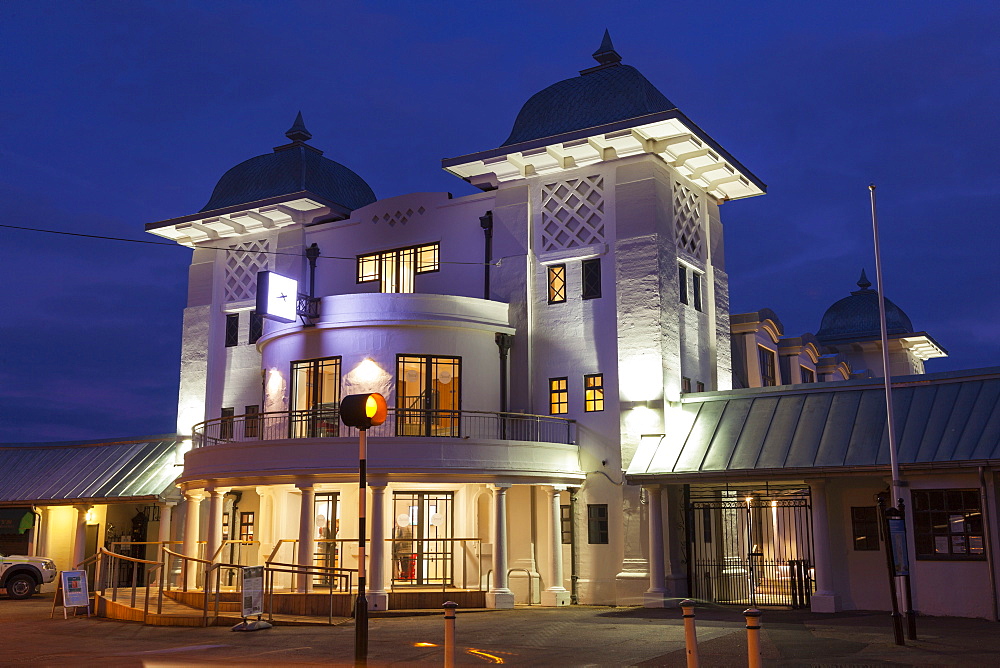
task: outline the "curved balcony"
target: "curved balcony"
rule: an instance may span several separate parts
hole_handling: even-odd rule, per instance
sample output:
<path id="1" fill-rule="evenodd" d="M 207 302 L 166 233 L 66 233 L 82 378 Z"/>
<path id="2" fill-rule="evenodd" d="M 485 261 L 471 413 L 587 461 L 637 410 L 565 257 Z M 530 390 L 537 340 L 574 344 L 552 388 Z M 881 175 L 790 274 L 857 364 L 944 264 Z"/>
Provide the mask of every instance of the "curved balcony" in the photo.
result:
<path id="1" fill-rule="evenodd" d="M 518 480 L 550 481 L 554 484 L 572 484 L 582 479 L 575 421 L 551 416 L 492 412 L 401 409 L 390 409 L 386 422 L 369 430 L 368 473 L 390 480 L 453 480 L 457 477 L 467 481 Z M 276 484 L 304 478 L 330 482 L 357 478 L 357 430 L 341 424 L 337 405 L 310 410 L 261 413 L 214 419 L 197 424 L 193 429 L 192 450 L 186 454 L 182 482 L 198 487 L 199 481 L 216 485 Z"/>

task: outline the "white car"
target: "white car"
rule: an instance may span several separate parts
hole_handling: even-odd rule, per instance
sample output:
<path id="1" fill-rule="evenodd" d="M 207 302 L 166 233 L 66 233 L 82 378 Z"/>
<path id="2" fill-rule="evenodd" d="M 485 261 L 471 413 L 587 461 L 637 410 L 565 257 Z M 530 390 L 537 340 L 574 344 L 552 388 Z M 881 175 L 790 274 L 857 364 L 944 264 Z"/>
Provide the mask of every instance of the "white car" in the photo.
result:
<path id="1" fill-rule="evenodd" d="M 40 585 L 54 581 L 58 572 L 53 561 L 45 557 L 37 557 L 22 555 L 0 555 L 0 588 L 6 589 L 9 598 L 17 600 L 29 598 L 35 593 Z"/>

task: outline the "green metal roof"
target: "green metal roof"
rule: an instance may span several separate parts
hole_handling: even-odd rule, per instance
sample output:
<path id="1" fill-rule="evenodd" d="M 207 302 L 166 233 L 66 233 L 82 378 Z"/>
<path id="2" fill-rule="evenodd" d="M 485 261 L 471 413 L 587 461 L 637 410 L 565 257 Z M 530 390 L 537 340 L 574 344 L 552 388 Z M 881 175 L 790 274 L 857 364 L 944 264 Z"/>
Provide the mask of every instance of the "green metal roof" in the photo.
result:
<path id="1" fill-rule="evenodd" d="M 633 483 L 655 477 L 804 472 L 833 472 L 860 469 L 888 469 L 890 463 L 884 389 L 881 379 L 716 392 L 685 400 L 663 438 L 644 437 L 627 473 Z M 894 381 L 893 402 L 897 436 L 898 460 L 901 466 L 917 467 L 970 466 L 988 462 L 1000 463 L 1000 367 L 969 371 L 902 377 Z"/>

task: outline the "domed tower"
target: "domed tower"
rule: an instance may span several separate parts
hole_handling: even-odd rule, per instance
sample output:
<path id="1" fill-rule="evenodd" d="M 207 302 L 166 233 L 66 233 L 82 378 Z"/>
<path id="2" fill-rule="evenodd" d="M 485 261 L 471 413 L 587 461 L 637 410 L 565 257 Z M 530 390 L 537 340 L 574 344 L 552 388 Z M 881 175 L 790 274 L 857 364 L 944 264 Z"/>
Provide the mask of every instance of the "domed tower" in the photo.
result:
<path id="1" fill-rule="evenodd" d="M 724 261 L 720 206 L 727 201 L 764 194 L 766 186 L 685 114 L 634 67 L 623 63 L 607 32 L 594 56 L 597 64 L 531 95 L 519 112 L 508 137 L 497 148 L 443 160 L 443 168 L 493 195 L 492 222 L 519 242 L 497 254 L 505 259 L 493 271 L 494 299 L 509 302 L 517 334 L 511 354 L 511 396 L 534 397 L 535 408 L 545 410 L 545 400 L 576 421 L 594 443 L 581 443 L 584 470 L 615 474 L 590 476 L 581 497 L 587 504 L 640 505 L 637 499 L 621 499 L 635 491 L 613 486 L 618 471 L 629 467 L 644 435 L 663 433 L 684 391 L 730 389 L 732 368 L 729 338 L 728 283 Z M 643 557 L 627 551 L 620 574 L 610 583 L 599 570 L 579 574 L 578 587 L 584 600 L 636 600 L 646 588 Z M 593 560 L 612 563 L 617 551 L 642 542 L 616 525 L 609 538 L 607 551 Z M 585 401 L 596 394 L 594 383 L 599 383 L 603 409 L 596 411 Z M 624 520 L 632 532 L 642 523 Z"/>
<path id="2" fill-rule="evenodd" d="M 831 305 L 824 314 L 816 337 L 827 352 L 839 353 L 847 359 L 855 372 L 866 370 L 876 377 L 882 377 L 881 334 L 878 294 L 862 269 L 857 291 Z M 915 332 L 909 317 L 900 307 L 886 297 L 885 304 L 890 370 L 893 376 L 923 374 L 925 360 L 947 356 L 947 351 L 925 332 Z"/>
<path id="3" fill-rule="evenodd" d="M 195 249 L 189 274 L 188 302 L 184 317 L 177 433 L 188 434 L 195 423 L 231 410 L 237 415 L 260 409 L 260 355 L 254 345 L 262 332 L 262 320 L 254 314 L 257 272 L 271 269 L 290 276 L 304 275 L 302 253 L 305 227 L 318 222 L 347 219 L 353 211 L 377 200 L 370 186 L 354 171 L 324 156 L 322 151 L 306 143 L 313 137 L 304 125 L 301 111 L 285 135 L 289 141 L 268 153 L 243 161 L 223 174 L 205 206 L 196 213 L 146 225 L 147 231 Z"/>

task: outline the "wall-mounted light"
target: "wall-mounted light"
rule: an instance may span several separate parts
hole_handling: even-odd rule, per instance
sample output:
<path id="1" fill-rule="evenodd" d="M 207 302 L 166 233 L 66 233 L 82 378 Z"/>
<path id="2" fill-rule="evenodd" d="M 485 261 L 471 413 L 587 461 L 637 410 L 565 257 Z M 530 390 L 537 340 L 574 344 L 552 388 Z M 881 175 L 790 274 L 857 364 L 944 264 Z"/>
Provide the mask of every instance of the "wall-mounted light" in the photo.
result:
<path id="1" fill-rule="evenodd" d="M 85 522 L 89 524 L 94 523 L 94 509 L 88 509 L 85 514 Z"/>

